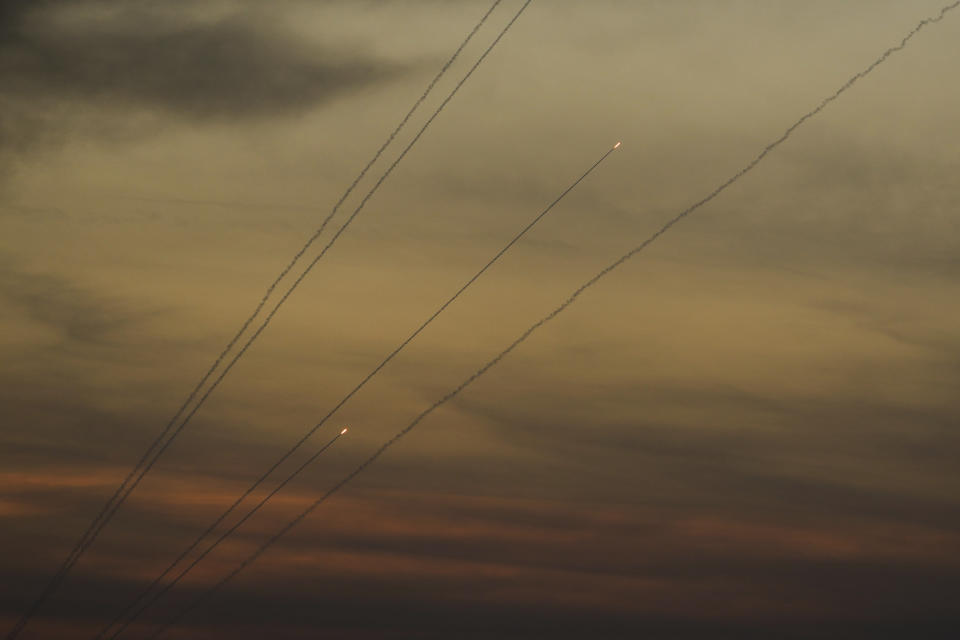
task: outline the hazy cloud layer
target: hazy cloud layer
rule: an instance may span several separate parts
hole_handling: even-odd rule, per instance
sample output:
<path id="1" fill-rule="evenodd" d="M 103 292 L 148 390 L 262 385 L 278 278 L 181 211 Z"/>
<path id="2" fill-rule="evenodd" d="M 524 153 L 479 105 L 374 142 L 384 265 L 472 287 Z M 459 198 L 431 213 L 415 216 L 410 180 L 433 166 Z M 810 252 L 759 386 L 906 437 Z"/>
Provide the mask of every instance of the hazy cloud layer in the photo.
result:
<path id="1" fill-rule="evenodd" d="M 847 620 L 830 626 L 827 637 L 867 637 L 881 624 L 920 624 L 931 631 L 947 632 L 937 622 L 949 613 L 949 591 L 957 584 L 955 556 L 959 542 L 955 530 L 860 516 L 809 519 L 804 516 L 673 505 L 612 505 L 383 491 L 361 493 L 337 501 L 337 517 L 318 518 L 269 555 L 262 564 L 187 625 L 198 632 L 207 624 L 244 638 L 262 625 L 286 630 L 293 638 L 303 627 L 318 626 L 350 634 L 405 635 L 412 626 L 421 634 L 456 633 L 486 637 L 500 627 L 525 637 L 570 637 L 591 625 L 606 638 L 658 628 L 674 637 L 697 637 L 701 625 L 770 633 L 773 619 L 804 629 L 810 617 Z M 97 624 L 100 612 L 133 589 L 145 549 L 161 550 L 147 565 L 159 565 L 173 549 L 169 543 L 189 536 L 187 522 L 200 518 L 201 506 L 228 500 L 235 488 L 196 475 L 146 496 L 154 506 L 152 511 L 134 511 L 119 525 L 127 531 L 108 556 L 96 556 L 97 572 L 76 579 L 71 591 L 90 594 L 81 605 L 60 606 L 56 618 L 80 627 Z M 201 575 L 217 575 L 277 525 L 275 520 L 309 502 L 311 494 L 296 490 L 212 559 Z M 44 492 L 98 485 L 95 478 L 64 475 L 39 478 L 8 475 L 4 479 L 24 504 L 42 504 Z M 885 610 L 870 621 L 844 615 L 866 601 Z M 188 585 L 172 602 L 189 601 L 201 585 Z M 195 497 L 178 507 L 188 485 Z M 146 619 L 164 620 L 161 608 Z M 168 516 L 193 513 L 178 523 Z"/>
<path id="2" fill-rule="evenodd" d="M 957 627 L 960 366 L 958 84 L 947 82 L 958 55 L 959 9 L 797 131 L 757 169 L 588 293 L 457 399 L 439 410 L 274 548 L 179 632 L 190 637 L 479 638 L 635 637 L 940 638 Z M 183 604 L 604 266 L 738 170 L 785 128 L 940 5 L 932 0 L 652 2 L 537 0 L 457 96 L 136 492 L 30 631 L 40 638 L 88 637 L 287 448 L 566 186 L 620 138 L 624 146 L 333 418 L 317 440 L 343 425 L 351 432 L 184 583 L 171 602 Z M 30 159 L 6 177 L 0 211 L 0 424 L 0 627 L 11 625 L 250 309 L 489 4 L 469 2 L 107 2 L 51 0 L 0 4 L 0 154 Z M 454 82 L 520 4 L 511 0 L 498 9 L 444 81 Z"/>

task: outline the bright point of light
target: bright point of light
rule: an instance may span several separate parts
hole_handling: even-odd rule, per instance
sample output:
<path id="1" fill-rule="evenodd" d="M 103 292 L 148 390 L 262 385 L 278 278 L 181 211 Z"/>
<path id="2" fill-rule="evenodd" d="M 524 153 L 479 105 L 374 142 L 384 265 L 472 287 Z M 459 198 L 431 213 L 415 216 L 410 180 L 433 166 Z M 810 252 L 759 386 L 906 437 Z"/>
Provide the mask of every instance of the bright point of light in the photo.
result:
<path id="1" fill-rule="evenodd" d="M 341 435 L 345 434 L 348 430 L 347 428 L 343 428 L 340 433 L 340 435 Z"/>
<path id="2" fill-rule="evenodd" d="M 620 147 L 622 143 L 623 142 L 619 141 L 614 145 L 613 149 L 616 149 Z"/>

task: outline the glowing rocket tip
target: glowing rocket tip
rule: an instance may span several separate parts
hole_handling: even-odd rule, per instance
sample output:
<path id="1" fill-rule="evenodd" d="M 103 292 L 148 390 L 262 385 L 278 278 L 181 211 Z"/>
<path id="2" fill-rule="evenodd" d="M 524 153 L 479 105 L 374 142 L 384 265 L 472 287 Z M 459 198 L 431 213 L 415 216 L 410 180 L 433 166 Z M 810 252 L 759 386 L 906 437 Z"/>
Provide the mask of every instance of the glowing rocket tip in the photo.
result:
<path id="1" fill-rule="evenodd" d="M 614 145 L 613 149 L 617 149 L 621 146 L 622 142 L 623 141 L 619 141 Z"/>
<path id="2" fill-rule="evenodd" d="M 340 435 L 344 435 L 348 430 L 346 427 L 341 430 Z"/>

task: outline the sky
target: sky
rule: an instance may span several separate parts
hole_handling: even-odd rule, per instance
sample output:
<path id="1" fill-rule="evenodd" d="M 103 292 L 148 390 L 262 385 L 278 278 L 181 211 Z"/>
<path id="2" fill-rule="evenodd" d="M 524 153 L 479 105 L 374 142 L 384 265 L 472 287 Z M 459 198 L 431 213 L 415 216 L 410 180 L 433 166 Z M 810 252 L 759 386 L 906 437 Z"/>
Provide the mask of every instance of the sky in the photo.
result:
<path id="1" fill-rule="evenodd" d="M 726 190 L 600 282 L 452 400 L 435 411 L 224 588 L 165 634 L 171 638 L 769 638 L 945 638 L 960 622 L 955 593 L 960 592 L 960 259 L 960 85 L 951 80 L 960 50 L 960 10 L 928 26 Z M 943 0 L 688 0 L 534 0 L 414 146 L 151 471 L 20 637 L 89 639 L 276 459 L 524 226 L 620 139 L 624 144 L 336 414 L 283 469 L 292 469 L 345 425 L 351 430 L 127 631 L 135 639 L 170 619 L 283 525 L 598 272 L 739 171 L 796 121 L 942 7 Z M 0 5 L 0 537 L 0 628 L 9 629 L 46 584 L 89 523 L 261 298 L 490 5 L 487 1 L 195 1 L 9 0 Z M 308 253 L 311 259 L 523 3 L 504 0 Z"/>

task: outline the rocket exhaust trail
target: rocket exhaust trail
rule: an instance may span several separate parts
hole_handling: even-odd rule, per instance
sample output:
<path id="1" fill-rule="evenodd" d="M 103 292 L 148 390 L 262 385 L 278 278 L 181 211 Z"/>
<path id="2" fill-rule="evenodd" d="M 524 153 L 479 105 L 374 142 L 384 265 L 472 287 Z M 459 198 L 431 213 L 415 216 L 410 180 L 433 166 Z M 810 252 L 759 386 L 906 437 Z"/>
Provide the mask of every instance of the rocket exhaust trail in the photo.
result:
<path id="1" fill-rule="evenodd" d="M 412 148 L 436 118 L 518 19 L 533 0 L 527 0 L 440 105 L 421 128 L 413 139 L 368 192 L 359 205 L 322 250 L 313 260 L 287 290 L 254 333 L 218 376 L 169 438 L 154 455 L 120 500 L 109 512 L 108 518 L 112 516 L 192 418 L 235 364 L 269 324 L 279 309 L 317 263 L 332 246 L 400 162 Z M 164 573 L 168 573 L 178 563 L 235 508 L 248 494 L 244 495 L 233 505 L 182 555 L 176 559 Z M 102 527 L 101 526 L 84 546 L 83 550 L 92 543 Z M 281 460 L 264 475 L 268 475 L 280 464 Z M 109 627 L 100 632 L 96 637 L 100 639 Z M 119 618 L 111 622 L 110 626 L 115 625 Z M 154 587 L 155 583 L 148 587 L 147 592 Z M 125 615 L 127 609 L 121 615 Z"/>
<path id="2" fill-rule="evenodd" d="M 914 36 L 927 25 L 941 21 L 947 13 L 960 5 L 960 0 L 941 8 L 937 16 L 921 20 L 897 45 L 888 49 L 870 65 L 847 80 L 841 87 L 796 121 L 778 138 L 768 145 L 748 164 L 702 199 L 680 212 L 647 239 L 600 271 L 578 288 L 559 306 L 532 325 L 508 346 L 460 384 L 421 413 L 356 468 L 272 536 L 233 570 L 179 613 L 171 622 L 159 628 L 150 636 L 150 640 L 156 638 L 215 593 L 257 559 L 269 548 L 332 496 L 372 464 L 388 449 L 410 432 L 428 415 L 456 396 L 530 337 L 533 333 L 572 305 L 581 294 L 607 275 L 621 266 L 656 240 L 682 219 L 709 202 L 754 168 L 773 150 L 789 138 L 792 133 L 805 122 L 816 115 L 850 88 L 859 80 L 870 73 L 891 55 L 903 49 Z"/>
<path id="3" fill-rule="evenodd" d="M 239 360 L 271 322 L 278 311 L 319 261 L 335 243 L 360 212 L 368 201 L 376 192 L 437 117 L 498 43 L 526 8 L 532 0 L 527 1 L 435 111 L 414 137 L 364 197 L 360 203 L 319 253 L 292 283 L 253 333 L 211 384 L 165 442 L 153 456 L 127 490 L 126 493 L 108 514 L 108 518 L 112 516 L 126 498 L 131 493 L 160 457 L 175 439 Z M 99 532 L 99 528 L 83 549 L 90 544 Z"/>
<path id="4" fill-rule="evenodd" d="M 320 421 L 309 430 L 257 480 L 188 548 L 121 614 L 121 618 L 160 583 L 164 577 L 208 535 L 288 458 L 292 455 L 344 405 L 473 284 L 477 280 L 584 180 L 619 147 L 620 143 L 607 151 L 590 167 L 520 231 L 479 270 L 398 346 L 391 352 L 328 412 Z M 174 586 L 196 563 L 196 562 L 164 588 L 157 597 L 151 597 L 149 602 L 143 606 L 124 624 L 124 628 L 128 625 L 165 592 Z M 281 487 L 287 484 L 307 466 L 303 465 L 292 473 L 281 483 Z M 116 619 L 96 637 L 100 638 L 120 619 Z M 223 535 L 213 546 L 219 544 L 227 535 Z M 109 637 L 115 638 L 117 633 Z"/>
<path id="5" fill-rule="evenodd" d="M 305 461 L 291 474 L 262 499 L 236 523 L 226 530 L 175 577 L 172 581 L 165 585 L 139 606 L 136 611 L 109 636 L 110 640 L 117 638 L 134 620 L 172 588 L 222 542 L 241 526 L 292 480 L 329 448 L 348 431 L 344 428 Z M 102 631 L 98 636 L 103 636 L 106 631 Z"/>
<path id="6" fill-rule="evenodd" d="M 72 567 L 126 499 L 146 472 L 145 470 L 137 480 L 132 480 L 152 453 L 159 445 L 196 395 L 262 309 L 276 287 L 323 231 L 339 208 L 361 180 L 432 90 L 434 86 L 502 0 L 496 0 L 487 12 L 429 85 L 427 89 L 345 192 L 321 226 L 298 252 L 293 259 L 269 287 L 254 311 L 224 349 L 161 433 L 150 446 L 137 464 L 93 521 L 56 574 L 37 600 L 9 634 L 8 639 L 15 638 L 40 606 L 53 592 Z M 152 466 L 152 462 L 147 465 L 147 471 Z"/>
<path id="7" fill-rule="evenodd" d="M 146 472 L 140 473 L 140 478 L 134 479 L 163 440 L 227 355 L 263 308 L 277 286 L 319 237 L 339 209 L 370 169 L 396 137 L 467 45 L 503 0 L 495 0 L 490 7 L 428 85 L 426 89 L 353 181 L 318 228 L 288 264 L 268 287 L 253 312 L 244 322 L 191 392 L 161 432 L 150 445 L 88 527 L 44 589 L 7 635 L 7 640 L 16 638 L 29 621 L 52 594 L 100 532 L 109 522 L 119 507 L 123 503 Z"/>
<path id="8" fill-rule="evenodd" d="M 340 207 L 403 128 L 470 41 L 503 0 L 495 1 L 440 70 L 411 108 L 343 194 L 319 227 L 267 289 L 257 306 L 196 385 L 173 416 L 90 524 L 49 582 L 7 636 L 7 640 L 13 640 L 56 589 L 110 519 L 129 494 L 128 487 L 139 470 L 143 468 L 151 454 L 160 444 L 203 386 L 260 312 L 278 285 L 323 232 Z"/>

